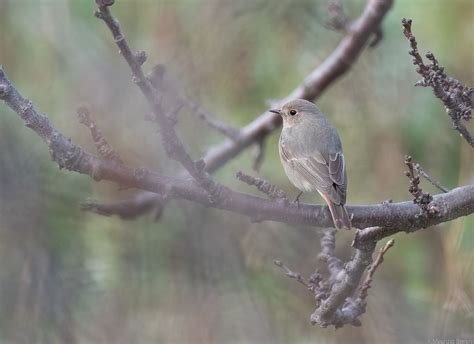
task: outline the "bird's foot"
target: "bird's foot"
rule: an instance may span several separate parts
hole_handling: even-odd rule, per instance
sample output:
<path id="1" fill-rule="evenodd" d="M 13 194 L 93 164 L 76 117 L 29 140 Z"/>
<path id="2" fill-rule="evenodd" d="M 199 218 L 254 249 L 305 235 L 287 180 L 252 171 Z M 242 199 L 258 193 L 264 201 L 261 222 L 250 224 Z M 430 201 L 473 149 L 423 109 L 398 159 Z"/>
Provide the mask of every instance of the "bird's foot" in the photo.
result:
<path id="1" fill-rule="evenodd" d="M 303 193 L 303 191 L 299 191 L 301 192 L 298 194 L 293 202 L 293 203 L 297 205 L 297 208 L 301 207 L 300 206 L 299 199 L 300 197 Z"/>

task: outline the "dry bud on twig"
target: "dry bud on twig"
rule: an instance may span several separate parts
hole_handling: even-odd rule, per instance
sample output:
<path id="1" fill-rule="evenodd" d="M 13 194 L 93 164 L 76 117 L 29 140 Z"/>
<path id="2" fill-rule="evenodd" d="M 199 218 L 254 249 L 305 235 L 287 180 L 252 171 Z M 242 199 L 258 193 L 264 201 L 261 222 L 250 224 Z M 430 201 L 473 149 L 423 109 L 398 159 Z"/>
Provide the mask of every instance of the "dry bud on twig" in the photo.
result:
<path id="1" fill-rule="evenodd" d="M 422 214 L 433 215 L 438 213 L 439 211 L 436 205 L 432 203 L 433 197 L 429 193 L 425 193 L 419 186 L 420 182 L 420 177 L 414 166 L 411 156 L 407 155 L 406 154 L 404 163 L 405 162 L 409 170 L 404 173 L 409 178 L 410 182 L 409 191 L 413 196 L 414 198 L 413 202 L 419 206 L 422 210 Z"/>

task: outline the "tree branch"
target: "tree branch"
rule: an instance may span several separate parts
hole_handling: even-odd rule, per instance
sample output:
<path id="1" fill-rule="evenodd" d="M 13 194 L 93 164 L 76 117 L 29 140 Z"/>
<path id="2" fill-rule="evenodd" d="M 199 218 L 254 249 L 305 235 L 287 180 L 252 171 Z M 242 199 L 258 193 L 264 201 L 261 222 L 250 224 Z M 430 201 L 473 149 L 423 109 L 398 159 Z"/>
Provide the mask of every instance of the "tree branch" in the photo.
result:
<path id="1" fill-rule="evenodd" d="M 295 225 L 311 225 L 319 227 L 332 227 L 332 220 L 327 206 L 302 204 L 298 207 L 292 204 L 288 205 L 279 202 L 234 191 L 226 187 L 222 187 L 222 197 L 220 202 L 213 202 L 208 193 L 194 181 L 188 178 L 164 176 L 144 168 L 133 168 L 107 160 L 103 160 L 83 150 L 54 128 L 46 116 L 37 112 L 30 101 L 22 97 L 8 79 L 2 67 L 0 67 L 0 98 L 22 118 L 27 126 L 37 133 L 49 147 L 52 158 L 58 163 L 59 167 L 89 175 L 96 180 L 109 180 L 126 187 L 132 187 L 156 193 L 167 198 L 181 198 L 215 208 L 232 211 L 260 221 L 269 220 Z M 454 189 L 449 192 L 433 196 L 433 203 L 438 205 L 439 213 L 431 217 L 419 217 L 419 206 L 410 201 L 397 203 L 366 205 L 348 205 L 347 210 L 353 217 L 352 221 L 355 227 L 362 228 L 373 226 L 381 226 L 377 229 L 368 228 L 358 232 L 358 242 L 375 241 L 401 231 L 410 232 L 474 213 L 474 184 Z"/>
<path id="2" fill-rule="evenodd" d="M 383 19 L 393 4 L 393 0 L 369 0 L 360 17 L 352 23 L 351 29 L 347 31 L 345 36 L 334 51 L 327 57 L 325 61 L 313 70 L 289 95 L 277 102 L 275 106 L 283 104 L 291 100 L 301 98 L 309 100 L 316 100 L 330 85 L 347 72 L 356 61 L 359 55 L 367 44 L 373 34 L 380 38 L 380 28 Z M 237 156 L 248 147 L 256 143 L 261 142 L 281 125 L 281 117 L 273 113 L 266 111 L 239 131 L 238 139 L 228 139 L 220 144 L 210 147 L 202 159 L 205 163 L 205 171 L 211 173 L 224 165 L 230 160 Z M 151 196 L 144 194 L 142 198 L 146 203 Z"/>
<path id="3" fill-rule="evenodd" d="M 378 254 L 375 260 L 368 269 L 366 278 L 360 289 L 359 297 L 360 301 L 364 302 L 368 295 L 368 290 L 371 286 L 373 279 L 374 274 L 379 265 L 384 261 L 384 255 L 390 248 L 394 246 L 395 242 L 392 238 L 380 249 Z"/>
<path id="4" fill-rule="evenodd" d="M 329 295 L 319 306 L 311 316 L 311 320 L 312 324 L 318 324 L 323 327 L 333 325 L 337 328 L 349 323 L 356 326 L 361 324 L 356 317 L 353 316 L 352 312 L 348 313 L 349 305 L 351 301 L 350 296 L 354 293 L 357 288 L 365 270 L 372 262 L 372 254 L 375 248 L 375 243 L 361 249 L 357 249 L 352 259 L 346 263 L 344 267 L 338 275 L 336 280 L 332 285 Z"/>
<path id="5" fill-rule="evenodd" d="M 107 141 L 101 131 L 97 126 L 94 120 L 91 118 L 89 110 L 85 107 L 80 107 L 77 111 L 79 122 L 89 128 L 95 146 L 99 155 L 103 158 L 109 160 L 113 160 L 119 163 L 123 163 L 118 153 L 114 149 Z"/>
<path id="6" fill-rule="evenodd" d="M 240 171 L 235 175 L 239 180 L 249 185 L 254 186 L 261 192 L 267 195 L 271 199 L 282 201 L 283 203 L 288 204 L 288 200 L 286 195 L 283 190 L 282 190 L 276 186 L 265 180 L 248 175 L 245 174 Z"/>
<path id="7" fill-rule="evenodd" d="M 96 17 L 104 21 L 107 26 L 110 30 L 121 54 L 128 64 L 132 72 L 134 81 L 139 87 L 142 93 L 148 102 L 151 109 L 160 127 L 160 131 L 162 142 L 168 156 L 169 157 L 179 162 L 197 182 L 200 186 L 207 190 L 214 199 L 219 198 L 219 193 L 221 188 L 220 184 L 216 183 L 204 169 L 205 165 L 204 160 L 193 161 L 186 151 L 174 128 L 176 121 L 175 117 L 181 106 L 180 104 L 177 107 L 166 112 L 162 105 L 156 88 L 154 88 L 151 82 L 145 75 L 141 67 L 143 60 L 140 54 L 134 55 L 131 50 L 120 28 L 119 23 L 111 14 L 109 8 L 113 2 L 102 5 L 103 0 L 97 1 L 98 7 L 95 13 Z"/>
<path id="8" fill-rule="evenodd" d="M 144 75 L 141 66 L 146 61 L 146 54 L 142 52 L 133 55 L 120 29 L 118 22 L 110 13 L 108 6 L 113 5 L 114 0 L 97 0 L 98 8 L 96 15 L 107 24 L 121 53 L 131 69 L 136 83 L 147 100 L 153 113 L 152 119 L 159 123 L 161 138 L 169 158 L 178 161 L 193 178 L 182 175 L 174 176 L 164 176 L 144 168 L 133 168 L 124 164 L 84 109 L 79 112 L 80 121 L 89 127 L 100 157 L 90 154 L 72 142 L 52 126 L 48 118 L 35 110 L 31 102 L 23 97 L 10 82 L 0 65 L 0 98 L 22 118 L 26 125 L 38 134 L 48 146 L 53 160 L 62 168 L 89 175 L 96 180 L 109 180 L 125 187 L 132 187 L 154 193 L 153 198 L 146 192 L 147 198 L 132 198 L 119 206 L 89 202 L 82 206 L 86 209 L 105 214 L 119 214 L 126 217 L 128 202 L 135 200 L 135 205 L 128 217 L 132 217 L 151 208 L 151 200 L 160 199 L 159 207 L 155 207 L 158 217 L 166 202 L 172 199 L 184 199 L 207 206 L 231 211 L 247 216 L 254 221 L 268 220 L 291 224 L 303 224 L 325 227 L 332 227 L 332 220 L 327 206 L 303 204 L 296 206 L 289 203 L 283 191 L 264 180 L 239 173 L 238 178 L 266 194 L 270 199 L 258 197 L 238 192 L 217 183 L 208 174 L 236 155 L 251 143 L 263 142 L 264 137 L 278 126 L 280 117 L 266 112 L 255 122 L 238 133 L 233 140 L 227 140 L 217 152 L 207 154 L 205 158 L 195 161 L 190 157 L 175 130 L 176 117 L 183 103 L 168 109 L 161 103 L 159 79 Z M 364 283 L 360 284 L 364 272 L 371 263 L 377 241 L 385 237 L 402 231 L 411 232 L 473 213 L 474 209 L 474 185 L 458 188 L 445 193 L 433 196 L 426 194 L 418 187 L 420 172 L 407 157 L 408 174 L 411 184 L 410 192 L 415 196 L 415 201 L 371 205 L 347 206 L 355 228 L 366 228 L 356 232 L 353 244 L 355 252 L 352 258 L 344 264 L 334 253 L 335 243 L 335 230 L 329 230 L 322 237 L 320 259 L 326 264 L 330 275 L 326 280 L 317 272 L 306 281 L 300 274 L 293 272 L 282 263 L 276 262 L 288 275 L 307 287 L 315 296 L 317 308 L 311 316 L 311 322 L 325 327 L 331 325 L 339 328 L 345 324 L 360 325 L 359 316 L 365 312 L 366 297 L 375 270 L 382 261 L 385 253 L 392 244 L 391 240 L 383 247 L 369 270 Z M 370 0 L 361 18 L 352 24 L 348 35 L 330 57 L 306 78 L 305 82 L 281 102 L 296 98 L 313 99 L 349 68 L 367 42 L 369 36 L 380 27 L 380 22 L 393 2 L 388 0 Z M 467 120 L 471 113 L 452 97 L 454 90 L 434 90 L 437 97 L 443 92 L 451 92 L 450 99 L 440 96 L 446 107 L 456 112 L 456 118 Z M 423 72 L 434 71 L 438 77 L 445 77 L 434 58 L 429 57 L 434 67 L 426 67 L 417 53 L 415 40 L 410 38 L 410 42 L 415 42 L 413 56 Z M 436 79 L 426 77 L 427 84 Z M 160 74 L 162 70 L 158 68 L 153 72 Z M 420 216 L 420 206 L 424 211 Z M 216 126 L 222 129 L 221 123 Z"/>
<path id="9" fill-rule="evenodd" d="M 327 59 L 310 73 L 305 79 L 302 84 L 297 87 L 286 97 L 279 102 L 283 104 L 291 100 L 300 98 L 311 100 L 318 98 L 328 86 L 349 70 L 365 46 L 372 34 L 381 24 L 384 17 L 392 5 L 393 0 L 369 0 L 361 16 L 355 21 L 353 26 L 338 46 Z M 217 146 L 211 147 L 203 159 L 206 163 L 206 170 L 211 173 L 236 156 L 246 148 L 270 134 L 282 124 L 280 116 L 270 112 L 265 112 L 241 129 L 240 141 L 227 140 Z"/>
<path id="10" fill-rule="evenodd" d="M 472 97 L 474 93 L 474 88 L 463 85 L 457 80 L 446 75 L 443 67 L 439 66 L 438 62 L 431 52 L 426 53 L 427 59 L 431 61 L 431 65 L 425 65 L 417 47 L 417 42 L 411 31 L 412 20 L 408 19 L 402 19 L 403 33 L 409 41 L 411 48 L 409 54 L 414 57 L 413 64 L 419 67 L 415 70 L 423 77 L 414 86 L 432 87 L 434 95 L 442 101 L 448 114 L 452 120 L 454 129 L 458 131 L 463 138 L 474 148 L 474 138 L 468 130 L 463 121 L 469 121 L 472 117 Z"/>

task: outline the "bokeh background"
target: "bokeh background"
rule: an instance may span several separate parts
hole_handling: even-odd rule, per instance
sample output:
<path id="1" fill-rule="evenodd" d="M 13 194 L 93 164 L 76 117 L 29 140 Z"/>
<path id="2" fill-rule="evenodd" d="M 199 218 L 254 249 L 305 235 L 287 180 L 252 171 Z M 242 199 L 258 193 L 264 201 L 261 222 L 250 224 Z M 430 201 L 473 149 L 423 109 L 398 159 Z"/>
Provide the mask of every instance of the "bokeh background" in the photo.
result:
<path id="1" fill-rule="evenodd" d="M 311 295 L 272 264 L 274 258 L 307 275 L 318 267 L 319 228 L 295 227 L 273 222 L 251 223 L 245 217 L 183 201 L 172 201 L 156 223 L 151 214 L 132 221 L 81 212 L 78 205 L 85 200 L 115 201 L 134 193 L 107 182 L 96 183 L 86 176 L 59 170 L 49 157 L 47 148 L 9 108 L 0 104 L 0 343 L 426 343 L 438 339 L 474 339 L 474 222 L 473 215 L 409 235 L 396 234 L 396 243 L 377 272 L 361 328 L 322 329 L 309 324 L 313 303 Z M 414 19 L 413 29 L 423 53 L 431 49 L 449 74 L 470 85 L 474 84 L 473 60 L 474 4 L 471 0 L 397 0 L 383 23 L 384 39 L 375 49 L 365 50 L 351 71 L 324 93 L 317 102 L 339 131 L 347 158 L 350 204 L 378 203 L 388 199 L 398 201 L 410 199 L 403 165 L 404 154 L 411 154 L 430 175 L 449 188 L 474 182 L 473 152 L 452 128 L 441 104 L 428 89 L 412 87 L 418 79 L 399 23 L 403 16 Z M 326 29 L 328 1 L 215 0 L 119 1 L 112 8 L 134 50 L 147 50 L 149 57 L 145 70 L 157 63 L 165 64 L 167 76 L 175 85 L 221 119 L 237 127 L 245 125 L 266 108 L 265 101 L 285 96 L 336 47 L 343 34 Z M 130 165 L 149 167 L 165 173 L 175 173 L 178 167 L 165 157 L 155 125 L 143 120 L 150 110 L 130 78 L 130 73 L 104 24 L 93 16 L 94 0 L 0 0 L 0 62 L 17 88 L 51 119 L 55 126 L 85 148 L 94 151 L 87 129 L 79 124 L 74 111 L 86 103 L 108 139 Z M 218 180 L 236 189 L 255 193 L 233 177 L 238 170 L 257 175 L 278 184 L 292 196 L 298 194 L 284 175 L 277 153 L 278 132 L 266 140 L 267 155 L 259 173 L 251 171 L 255 147 L 250 148 L 215 174 Z M 183 111 L 178 125 L 179 133 L 194 158 L 201 156 L 208 146 L 224 139 L 193 115 Z M 350 256 L 351 233 L 338 233 L 337 252 L 344 259 Z M 361 13 L 366 1 L 341 1 L 347 15 L 353 19 Z M 322 202 L 317 196 L 305 195 L 304 202 Z M 422 182 L 423 189 L 436 193 L 429 183 Z"/>

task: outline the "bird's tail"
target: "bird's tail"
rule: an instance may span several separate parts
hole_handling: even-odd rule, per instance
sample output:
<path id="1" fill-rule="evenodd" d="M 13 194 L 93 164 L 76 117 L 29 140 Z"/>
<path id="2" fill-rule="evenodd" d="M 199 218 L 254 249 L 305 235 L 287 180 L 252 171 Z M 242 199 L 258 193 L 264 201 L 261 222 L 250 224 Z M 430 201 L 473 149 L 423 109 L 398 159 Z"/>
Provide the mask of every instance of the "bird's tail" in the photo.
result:
<path id="1" fill-rule="evenodd" d="M 345 229 L 350 230 L 352 227 L 350 218 L 343 204 L 336 204 L 334 203 L 330 200 L 326 200 L 330 210 L 334 224 L 337 229 Z"/>

